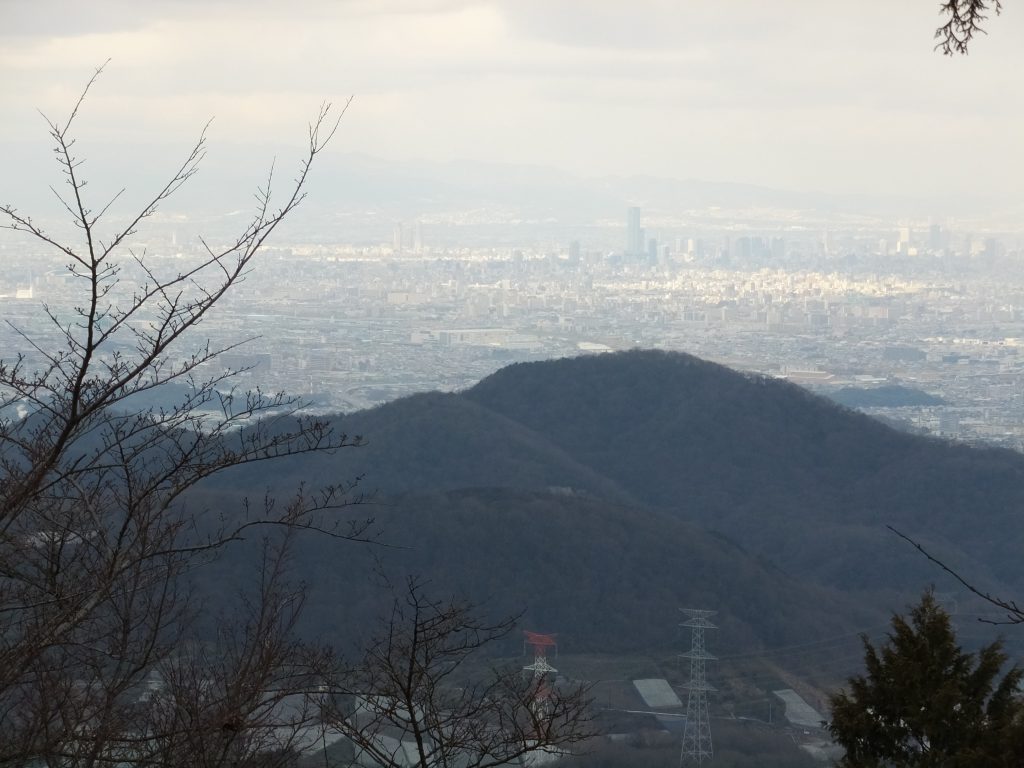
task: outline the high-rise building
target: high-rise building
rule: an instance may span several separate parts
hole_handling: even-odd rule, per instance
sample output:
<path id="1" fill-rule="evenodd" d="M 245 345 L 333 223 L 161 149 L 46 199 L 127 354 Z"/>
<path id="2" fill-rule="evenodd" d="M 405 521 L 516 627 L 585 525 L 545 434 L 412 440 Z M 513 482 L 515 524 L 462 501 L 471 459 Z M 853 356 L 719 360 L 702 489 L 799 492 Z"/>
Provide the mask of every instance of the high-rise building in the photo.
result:
<path id="1" fill-rule="evenodd" d="M 415 253 L 419 254 L 423 252 L 423 243 L 422 222 L 418 219 L 414 222 L 413 233 L 413 248 Z"/>
<path id="2" fill-rule="evenodd" d="M 770 251 L 773 259 L 778 260 L 784 259 L 786 255 L 786 243 L 784 238 L 780 237 L 772 237 L 770 245 Z"/>
<path id="3" fill-rule="evenodd" d="M 743 260 L 750 260 L 752 253 L 752 246 L 751 237 L 744 236 L 737 239 L 736 244 L 736 257 Z"/>
<path id="4" fill-rule="evenodd" d="M 639 256 L 644 255 L 645 247 L 645 241 L 643 228 L 641 226 L 641 208 L 634 206 L 627 209 L 627 232 L 626 255 Z"/>

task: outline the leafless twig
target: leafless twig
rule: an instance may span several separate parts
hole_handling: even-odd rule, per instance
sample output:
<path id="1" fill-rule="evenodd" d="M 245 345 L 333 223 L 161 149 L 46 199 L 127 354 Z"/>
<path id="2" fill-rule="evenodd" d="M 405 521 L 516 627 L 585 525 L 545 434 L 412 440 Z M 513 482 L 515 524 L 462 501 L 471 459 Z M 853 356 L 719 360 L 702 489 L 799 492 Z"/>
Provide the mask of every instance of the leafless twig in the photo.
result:
<path id="1" fill-rule="evenodd" d="M 222 247 L 209 247 L 184 268 L 158 266 L 128 246 L 135 233 L 198 169 L 207 151 L 205 128 L 166 183 L 110 233 L 100 232 L 119 193 L 95 210 L 90 205 L 73 131 L 102 67 L 92 75 L 65 121 L 45 119 L 65 188 L 53 192 L 80 235 L 76 242 L 62 242 L 12 205 L 0 205 L 0 227 L 26 234 L 63 255 L 83 298 L 70 314 L 42 308 L 60 345 L 38 342 L 19 328 L 29 353 L 0 363 L 0 406 L 23 404 L 30 412 L 25 418 L 0 417 L 0 764 L 130 765 L 238 765 L 260 757 L 261 765 L 284 764 L 301 730 L 311 725 L 313 699 L 301 693 L 334 673 L 330 651 L 297 640 L 294 631 L 304 592 L 287 581 L 287 564 L 294 537 L 303 532 L 364 542 L 370 521 L 348 518 L 345 510 L 358 499 L 350 482 L 297 492 L 288 501 L 269 500 L 223 516 L 184 500 L 202 480 L 245 464 L 356 446 L 361 439 L 335 433 L 328 422 L 302 416 L 302 400 L 280 393 L 226 391 L 232 373 L 212 364 L 231 347 L 192 342 L 194 330 L 247 274 L 261 245 L 302 201 L 312 164 L 334 136 L 348 103 L 338 113 L 325 103 L 311 123 L 298 174 L 276 208 L 270 181 L 257 192 L 257 210 L 235 239 Z M 258 529 L 266 535 L 256 594 L 239 597 L 240 621 L 225 620 L 216 638 L 204 637 L 195 624 L 200 611 L 185 577 Z M 185 393 L 164 408 L 138 407 L 137 396 L 176 381 Z M 123 279 L 126 265 L 142 276 L 133 289 Z M 213 404 L 220 405 L 220 418 L 208 415 Z"/>
<path id="2" fill-rule="evenodd" d="M 936 48 L 941 50 L 944 55 L 967 54 L 969 44 L 977 34 L 987 34 L 982 26 L 987 19 L 989 8 L 993 9 L 998 16 L 1002 10 L 1002 0 L 942 0 L 940 7 L 940 14 L 947 19 L 935 32 Z"/>
<path id="3" fill-rule="evenodd" d="M 888 529 L 911 545 L 930 561 L 951 576 L 969 591 L 1000 610 L 1005 612 L 1007 618 L 999 620 L 995 620 L 984 618 L 978 619 L 983 622 L 999 625 L 1006 624 L 1019 624 L 1024 623 L 1024 608 L 1020 607 L 1015 601 L 1002 599 L 990 593 L 980 589 L 943 561 L 932 554 L 919 542 L 888 524 Z"/>

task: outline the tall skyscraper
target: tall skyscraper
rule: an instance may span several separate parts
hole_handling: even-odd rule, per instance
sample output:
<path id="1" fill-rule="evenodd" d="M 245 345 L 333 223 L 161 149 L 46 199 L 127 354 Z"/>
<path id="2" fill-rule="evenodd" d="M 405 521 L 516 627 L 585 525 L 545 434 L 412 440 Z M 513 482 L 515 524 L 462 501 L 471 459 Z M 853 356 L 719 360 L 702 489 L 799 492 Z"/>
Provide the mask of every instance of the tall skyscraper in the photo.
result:
<path id="1" fill-rule="evenodd" d="M 403 250 L 403 226 L 402 222 L 399 222 L 393 226 L 393 253 L 397 254 L 401 254 Z"/>
<path id="2" fill-rule="evenodd" d="M 423 245 L 422 222 L 418 219 L 414 222 L 413 235 L 413 248 L 415 253 L 419 254 L 423 252 Z"/>
<path id="3" fill-rule="evenodd" d="M 658 241 L 654 237 L 647 240 L 647 247 L 646 251 L 647 261 L 650 266 L 655 266 L 658 262 Z"/>
<path id="4" fill-rule="evenodd" d="M 626 255 L 638 256 L 643 255 L 645 251 L 645 245 L 644 232 L 641 226 L 641 208 L 634 206 L 627 209 L 627 232 Z"/>

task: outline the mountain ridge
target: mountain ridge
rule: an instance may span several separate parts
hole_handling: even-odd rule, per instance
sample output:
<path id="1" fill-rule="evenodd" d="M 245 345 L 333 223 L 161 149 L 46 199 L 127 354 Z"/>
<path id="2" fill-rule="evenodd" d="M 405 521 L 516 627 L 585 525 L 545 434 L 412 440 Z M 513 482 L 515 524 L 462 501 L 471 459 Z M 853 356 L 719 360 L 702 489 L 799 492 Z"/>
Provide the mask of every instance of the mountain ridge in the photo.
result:
<path id="1" fill-rule="evenodd" d="M 426 393 L 332 420 L 338 430 L 368 437 L 364 449 L 278 461 L 272 476 L 252 468 L 223 477 L 218 492 L 230 495 L 265 486 L 280 493 L 305 477 L 335 483 L 360 474 L 375 498 L 384 540 L 414 547 L 380 557 L 391 569 L 419 570 L 445 590 L 466 590 L 470 599 L 491 600 L 549 626 L 561 617 L 587 649 L 624 643 L 630 627 L 646 627 L 681 604 L 720 604 L 728 625 L 751 646 L 860 629 L 867 620 L 903 606 L 931 582 L 947 590 L 958 586 L 888 529 L 891 524 L 984 587 L 1009 596 L 1024 591 L 1024 578 L 1016 566 L 1024 540 L 1024 527 L 1013 511 L 1024 506 L 1024 456 L 998 449 L 979 449 L 899 432 L 783 381 L 737 372 L 682 353 L 636 351 L 508 366 L 460 394 Z M 306 580 L 341 600 L 357 574 L 372 572 L 371 562 L 351 570 L 318 549 L 302 559 Z M 615 605 L 615 621 L 595 622 L 586 612 L 600 609 L 585 588 L 590 578 L 621 586 L 621 601 L 609 586 L 602 594 Z M 633 631 L 642 646 L 667 640 L 650 628 Z M 339 585 L 330 575 L 332 567 L 346 572 Z M 787 629 L 769 616 L 788 615 Z"/>

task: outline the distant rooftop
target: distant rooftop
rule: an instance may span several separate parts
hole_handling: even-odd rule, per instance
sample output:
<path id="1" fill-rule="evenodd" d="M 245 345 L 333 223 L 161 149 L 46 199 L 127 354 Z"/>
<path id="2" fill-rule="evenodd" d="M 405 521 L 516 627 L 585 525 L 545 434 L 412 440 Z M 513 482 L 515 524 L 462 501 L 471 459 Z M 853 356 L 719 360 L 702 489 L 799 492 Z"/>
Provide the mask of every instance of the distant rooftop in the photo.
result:
<path id="1" fill-rule="evenodd" d="M 639 679 L 632 682 L 647 706 L 653 709 L 676 708 L 682 708 L 682 702 L 665 679 Z"/>

